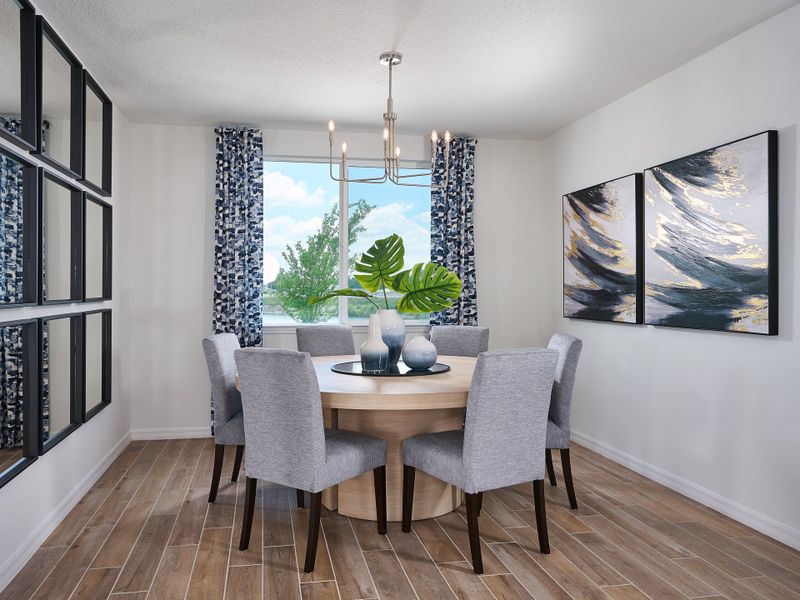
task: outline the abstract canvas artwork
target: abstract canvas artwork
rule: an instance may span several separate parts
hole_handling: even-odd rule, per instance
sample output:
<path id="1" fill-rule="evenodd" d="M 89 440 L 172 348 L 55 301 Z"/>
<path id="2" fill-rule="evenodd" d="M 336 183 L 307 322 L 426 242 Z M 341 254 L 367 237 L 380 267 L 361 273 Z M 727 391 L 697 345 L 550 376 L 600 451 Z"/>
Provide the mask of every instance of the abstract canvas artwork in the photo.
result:
<path id="1" fill-rule="evenodd" d="M 647 324 L 772 335 L 777 333 L 777 131 L 768 131 L 647 169 L 644 174 L 645 284 L 645 319 Z"/>
<path id="2" fill-rule="evenodd" d="M 631 323 L 642 323 L 641 244 L 641 174 L 633 174 L 563 195 L 563 313 L 565 317 Z"/>

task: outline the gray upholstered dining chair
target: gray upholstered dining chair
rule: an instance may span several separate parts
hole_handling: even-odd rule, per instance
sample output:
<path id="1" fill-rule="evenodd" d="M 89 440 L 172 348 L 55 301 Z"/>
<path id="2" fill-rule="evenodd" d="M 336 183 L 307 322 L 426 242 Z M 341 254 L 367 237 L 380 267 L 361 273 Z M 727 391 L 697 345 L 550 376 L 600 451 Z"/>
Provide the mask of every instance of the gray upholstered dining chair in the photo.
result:
<path id="1" fill-rule="evenodd" d="M 356 353 L 353 335 L 351 327 L 343 325 L 306 325 L 296 328 L 297 349 L 301 352 L 308 352 L 312 357 L 323 356 L 352 355 Z"/>
<path id="2" fill-rule="evenodd" d="M 441 355 L 477 357 L 480 353 L 488 350 L 489 334 L 489 329 L 485 327 L 444 325 L 435 325 L 431 327 L 430 336 L 431 342 L 437 347 L 437 352 Z"/>
<path id="3" fill-rule="evenodd" d="M 465 491 L 470 546 L 474 573 L 483 573 L 478 524 L 483 492 L 525 482 L 533 482 L 533 494 L 540 549 L 542 553 L 549 553 L 543 478 L 547 417 L 558 354 L 554 349 L 521 349 L 484 352 L 478 358 L 470 387 L 465 429 L 418 435 L 403 442 L 403 489 L 402 530 L 409 533 L 411 526 L 415 474 L 416 468 Z"/>
<path id="4" fill-rule="evenodd" d="M 570 440 L 570 419 L 572 394 L 578 362 L 582 348 L 582 340 L 564 333 L 556 333 L 551 338 L 547 347 L 558 351 L 559 357 L 551 398 L 547 428 L 546 453 L 546 465 L 550 484 L 555 487 L 557 483 L 552 460 L 551 449 L 560 449 L 563 476 L 571 509 L 578 508 L 573 482 L 569 452 Z"/>
<path id="5" fill-rule="evenodd" d="M 215 454 L 212 478 L 208 501 L 213 503 L 216 499 L 226 446 L 236 446 L 236 451 L 231 482 L 238 479 L 245 442 L 242 408 L 240 394 L 236 387 L 236 369 L 233 352 L 241 347 L 235 334 L 221 333 L 204 338 L 202 343 L 210 379 L 214 412 L 214 430 Z"/>
<path id="6" fill-rule="evenodd" d="M 249 348 L 235 351 L 235 359 L 240 381 L 248 456 L 246 463 L 246 491 L 240 550 L 248 549 L 258 479 L 311 492 L 307 548 L 304 567 L 305 572 L 313 572 L 320 524 L 322 490 L 372 470 L 374 479 L 378 534 L 386 534 L 386 468 L 387 444 L 384 440 L 352 432 L 324 428 L 321 399 L 316 374 L 309 354 L 281 349 Z"/>

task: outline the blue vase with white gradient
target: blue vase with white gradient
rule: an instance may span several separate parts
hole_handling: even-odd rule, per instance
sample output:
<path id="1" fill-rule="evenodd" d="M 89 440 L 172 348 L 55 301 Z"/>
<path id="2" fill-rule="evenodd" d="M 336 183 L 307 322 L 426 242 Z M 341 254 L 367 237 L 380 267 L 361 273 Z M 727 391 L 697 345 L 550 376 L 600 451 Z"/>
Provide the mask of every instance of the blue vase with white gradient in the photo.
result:
<path id="1" fill-rule="evenodd" d="M 367 340 L 362 344 L 360 348 L 362 372 L 367 373 L 380 373 L 385 372 L 388 366 L 389 350 L 387 346 L 382 339 L 380 319 L 376 313 L 370 316 Z"/>
<path id="2" fill-rule="evenodd" d="M 404 347 L 402 353 L 403 362 L 412 370 L 427 370 L 435 364 L 438 354 L 436 346 L 429 340 L 423 336 L 418 336 L 411 339 Z"/>
<path id="3" fill-rule="evenodd" d="M 382 339 L 388 348 L 388 366 L 392 367 L 396 366 L 400 358 L 405 339 L 405 324 L 396 309 L 379 309 L 378 313 L 380 320 Z"/>

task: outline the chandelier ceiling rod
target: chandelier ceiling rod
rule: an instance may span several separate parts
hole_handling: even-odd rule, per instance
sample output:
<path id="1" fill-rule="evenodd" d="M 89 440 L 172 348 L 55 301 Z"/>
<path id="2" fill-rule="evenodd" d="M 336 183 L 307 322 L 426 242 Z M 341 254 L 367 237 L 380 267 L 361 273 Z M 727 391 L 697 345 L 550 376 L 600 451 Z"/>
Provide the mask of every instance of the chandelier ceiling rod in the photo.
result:
<path id="1" fill-rule="evenodd" d="M 402 63 L 402 54 L 392 51 L 381 53 L 379 63 L 389 68 L 389 81 L 386 111 L 383 115 L 384 122 L 383 137 L 383 155 L 384 171 L 381 177 L 357 178 L 337 177 L 334 173 L 334 161 L 333 152 L 335 125 L 332 119 L 328 122 L 329 136 L 329 159 L 330 175 L 333 180 L 341 182 L 379 184 L 388 180 L 397 185 L 419 187 L 429 187 L 435 189 L 446 188 L 449 182 L 449 157 L 450 143 L 452 138 L 450 132 L 446 131 L 444 137 L 444 178 L 442 184 L 425 184 L 406 182 L 406 180 L 419 177 L 432 177 L 435 167 L 436 153 L 439 140 L 438 134 L 435 129 L 431 133 L 431 167 L 420 172 L 403 175 L 400 172 L 400 149 L 396 144 L 396 127 L 397 115 L 393 108 L 393 68 Z M 346 173 L 347 159 L 347 143 L 343 142 L 341 148 L 341 156 L 342 174 Z"/>

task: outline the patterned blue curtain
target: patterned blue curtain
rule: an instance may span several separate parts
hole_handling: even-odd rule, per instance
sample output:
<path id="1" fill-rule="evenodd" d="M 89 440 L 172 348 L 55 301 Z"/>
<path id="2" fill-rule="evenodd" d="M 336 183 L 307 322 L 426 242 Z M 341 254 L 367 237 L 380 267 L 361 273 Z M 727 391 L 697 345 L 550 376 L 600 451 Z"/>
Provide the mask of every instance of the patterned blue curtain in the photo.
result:
<path id="1" fill-rule="evenodd" d="M 3 234 L 0 243 L 0 304 L 19 303 L 24 300 L 23 293 L 23 166 L 11 158 L 0 154 L 0 230 Z M 21 122 L 17 119 L 0 116 L 0 127 L 16 134 L 20 133 Z"/>
<path id="2" fill-rule="evenodd" d="M 474 195 L 474 157 L 477 140 L 458 137 L 451 140 L 449 154 L 449 176 L 446 189 L 431 188 L 431 260 L 454 271 L 462 281 L 463 287 L 459 300 L 450 308 L 431 315 L 431 324 L 478 325 L 477 298 L 474 253 L 473 213 Z M 444 142 L 440 140 L 437 147 L 432 178 L 432 184 L 442 186 L 445 181 L 445 165 Z"/>
<path id="3" fill-rule="evenodd" d="M 261 130 L 249 128 L 216 128 L 215 240 L 214 259 L 213 328 L 216 333 L 236 333 L 242 347 L 258 346 L 262 343 L 263 267 L 263 141 Z M 212 405 L 212 432 L 213 428 L 213 409 Z"/>
<path id="4" fill-rule="evenodd" d="M 0 448 L 11 448 L 23 446 L 23 353 L 22 330 L 21 326 L 0 327 L 0 359 L 2 366 L 0 370 Z"/>

